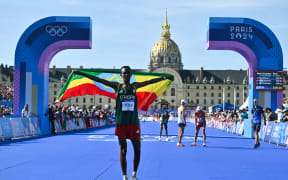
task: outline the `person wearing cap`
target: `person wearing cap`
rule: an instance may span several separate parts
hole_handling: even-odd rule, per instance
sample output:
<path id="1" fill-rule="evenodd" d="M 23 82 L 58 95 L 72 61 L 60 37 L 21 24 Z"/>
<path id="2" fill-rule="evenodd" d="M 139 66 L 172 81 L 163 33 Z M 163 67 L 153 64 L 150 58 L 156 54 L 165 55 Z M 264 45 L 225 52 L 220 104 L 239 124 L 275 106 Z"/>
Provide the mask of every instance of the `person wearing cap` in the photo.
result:
<path id="1" fill-rule="evenodd" d="M 178 121 L 179 130 L 178 137 L 177 146 L 179 147 L 183 147 L 185 146 L 181 143 L 182 137 L 184 133 L 184 129 L 186 125 L 185 112 L 185 108 L 186 100 L 181 100 L 181 104 L 179 108 L 178 109 L 178 119 L 177 123 Z"/>
<path id="2" fill-rule="evenodd" d="M 196 143 L 199 131 L 202 126 L 203 134 L 203 147 L 206 147 L 206 131 L 205 133 L 206 126 L 205 113 L 202 109 L 202 106 L 197 106 L 194 116 L 195 118 L 195 134 L 194 141 L 191 145 L 191 146 L 195 146 L 197 145 Z"/>
<path id="3" fill-rule="evenodd" d="M 260 146 L 259 139 L 259 134 L 261 126 L 261 122 L 263 118 L 265 126 L 266 124 L 266 120 L 264 114 L 263 108 L 262 107 L 258 105 L 258 103 L 257 99 L 254 99 L 253 102 L 253 107 L 251 111 L 251 127 L 254 131 L 255 141 L 254 148 L 258 148 Z"/>
<path id="4" fill-rule="evenodd" d="M 101 83 L 114 89 L 116 96 L 116 122 L 115 135 L 118 136 L 118 140 L 120 148 L 120 162 L 124 180 L 128 180 L 127 175 L 127 162 L 126 158 L 127 150 L 127 139 L 130 139 L 132 143 L 134 151 L 133 168 L 132 176 L 129 180 L 137 180 L 136 174 L 140 161 L 141 143 L 140 138 L 141 134 L 140 127 L 140 123 L 138 118 L 137 99 L 136 93 L 137 89 L 144 87 L 148 85 L 162 81 L 168 79 L 172 79 L 173 75 L 169 75 L 158 78 L 156 78 L 141 82 L 137 82 L 129 83 L 132 76 L 132 69 L 128 66 L 122 66 L 120 69 L 120 75 L 123 79 L 123 83 L 113 82 L 94 76 L 78 71 L 73 71 L 74 74 L 81 75 L 86 77 L 97 82 Z"/>

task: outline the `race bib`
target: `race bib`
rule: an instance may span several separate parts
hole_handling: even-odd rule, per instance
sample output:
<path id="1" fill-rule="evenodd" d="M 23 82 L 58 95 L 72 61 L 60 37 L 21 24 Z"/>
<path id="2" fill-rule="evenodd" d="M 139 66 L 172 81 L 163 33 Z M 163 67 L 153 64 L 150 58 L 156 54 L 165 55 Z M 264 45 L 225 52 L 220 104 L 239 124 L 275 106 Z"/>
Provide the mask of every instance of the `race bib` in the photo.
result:
<path id="1" fill-rule="evenodd" d="M 122 111 L 134 111 L 134 100 L 124 100 L 126 101 L 122 101 Z"/>

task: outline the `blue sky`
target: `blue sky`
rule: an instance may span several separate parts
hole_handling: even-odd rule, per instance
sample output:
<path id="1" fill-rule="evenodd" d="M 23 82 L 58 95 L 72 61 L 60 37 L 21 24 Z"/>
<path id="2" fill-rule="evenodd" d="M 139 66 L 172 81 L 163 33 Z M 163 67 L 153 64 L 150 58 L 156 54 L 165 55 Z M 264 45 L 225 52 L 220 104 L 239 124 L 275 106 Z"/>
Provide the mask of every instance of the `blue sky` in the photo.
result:
<path id="1" fill-rule="evenodd" d="M 65 67 L 70 64 L 73 68 L 82 65 L 86 68 L 119 68 L 123 65 L 129 65 L 133 68 L 142 69 L 146 69 L 150 59 L 149 55 L 153 46 L 161 37 L 162 30 L 161 25 L 164 24 L 165 14 L 166 7 L 168 11 L 168 24 L 170 24 L 171 37 L 179 46 L 182 56 L 182 61 L 184 65 L 184 69 L 198 69 L 203 66 L 206 69 L 247 69 L 248 65 L 242 56 L 232 51 L 218 51 L 206 50 L 206 41 L 207 21 L 209 17 L 245 17 L 254 19 L 261 22 L 270 28 L 275 34 L 279 40 L 282 47 L 284 62 L 284 68 L 288 66 L 287 60 L 288 54 L 288 0 L 282 0 L 183 0 L 83 0 L 26 0 L 22 1 L 16 0 L 0 0 L 0 63 L 14 65 L 14 57 L 16 45 L 21 35 L 27 27 L 36 21 L 49 16 L 90 16 L 92 20 L 92 50 L 65 50 L 58 53 L 53 59 L 50 66 Z"/>

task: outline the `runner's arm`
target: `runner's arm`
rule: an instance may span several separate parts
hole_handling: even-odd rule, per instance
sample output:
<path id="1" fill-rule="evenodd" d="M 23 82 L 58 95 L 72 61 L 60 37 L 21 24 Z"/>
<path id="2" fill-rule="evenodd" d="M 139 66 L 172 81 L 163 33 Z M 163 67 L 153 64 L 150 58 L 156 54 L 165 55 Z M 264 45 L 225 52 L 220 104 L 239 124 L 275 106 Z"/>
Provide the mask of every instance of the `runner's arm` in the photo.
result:
<path id="1" fill-rule="evenodd" d="M 142 82 L 136 82 L 134 83 L 134 87 L 137 89 L 145 86 L 159 82 L 163 80 L 169 79 L 170 80 L 174 77 L 171 75 L 167 75 L 169 76 L 164 76 L 162 77 L 149 80 Z"/>
<path id="2" fill-rule="evenodd" d="M 80 75 L 81 75 L 97 82 L 101 83 L 114 89 L 114 90 L 118 90 L 117 89 L 119 85 L 119 83 L 115 82 L 111 82 L 104 79 L 99 78 L 95 76 L 90 75 L 82 72 L 81 71 L 73 70 L 73 74 Z"/>

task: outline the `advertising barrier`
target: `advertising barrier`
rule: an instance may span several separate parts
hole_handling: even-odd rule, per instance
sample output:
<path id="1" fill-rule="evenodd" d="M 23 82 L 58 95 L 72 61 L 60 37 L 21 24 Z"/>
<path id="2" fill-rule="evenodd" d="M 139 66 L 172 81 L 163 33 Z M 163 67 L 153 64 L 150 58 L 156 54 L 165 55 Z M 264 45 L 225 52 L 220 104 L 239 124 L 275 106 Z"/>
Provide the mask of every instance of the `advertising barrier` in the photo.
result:
<path id="1" fill-rule="evenodd" d="M 12 126 L 11 121 L 9 118 L 1 118 L 0 123 L 3 135 L 3 138 L 6 139 L 10 139 L 14 137 Z"/>

